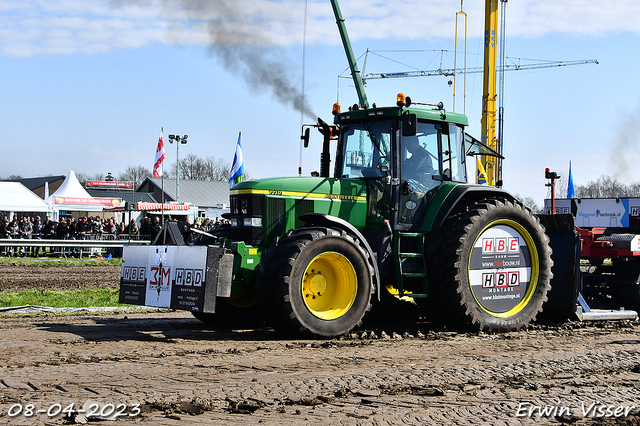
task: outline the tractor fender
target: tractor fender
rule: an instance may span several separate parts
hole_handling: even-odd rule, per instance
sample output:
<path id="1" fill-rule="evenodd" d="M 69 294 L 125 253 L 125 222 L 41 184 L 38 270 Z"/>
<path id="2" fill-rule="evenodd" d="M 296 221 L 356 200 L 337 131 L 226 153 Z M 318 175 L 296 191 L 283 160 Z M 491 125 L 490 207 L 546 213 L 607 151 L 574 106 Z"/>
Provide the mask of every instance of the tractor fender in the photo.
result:
<path id="1" fill-rule="evenodd" d="M 309 225 L 322 226 L 332 228 L 340 229 L 353 235 L 360 240 L 360 242 L 366 249 L 370 259 L 371 259 L 371 266 L 373 267 L 374 285 L 372 289 L 372 293 L 377 291 L 379 298 L 380 294 L 381 281 L 375 254 L 371 248 L 368 242 L 359 230 L 353 226 L 350 222 L 338 217 L 320 213 L 307 213 L 300 216 L 299 219 Z"/>
<path id="2" fill-rule="evenodd" d="M 489 198 L 498 197 L 512 201 L 518 201 L 515 197 L 507 191 L 502 189 L 484 185 L 458 185 L 452 190 L 442 204 L 431 226 L 431 231 L 439 228 L 450 215 L 464 208 L 481 200 Z"/>

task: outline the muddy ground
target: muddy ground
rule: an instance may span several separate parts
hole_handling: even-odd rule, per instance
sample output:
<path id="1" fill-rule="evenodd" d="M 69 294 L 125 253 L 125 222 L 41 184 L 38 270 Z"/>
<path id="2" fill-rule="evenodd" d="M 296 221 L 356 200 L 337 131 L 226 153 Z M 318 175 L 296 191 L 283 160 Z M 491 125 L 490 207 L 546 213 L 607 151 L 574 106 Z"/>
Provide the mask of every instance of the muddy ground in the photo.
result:
<path id="1" fill-rule="evenodd" d="M 115 423 L 172 425 L 189 424 L 328 424 L 502 425 L 525 424 L 640 424 L 640 325 L 631 322 L 538 324 L 525 331 L 500 334 L 463 334 L 433 329 L 427 322 L 370 324 L 349 336 L 331 340 L 290 340 L 267 328 L 236 330 L 228 325 L 217 329 L 208 327 L 184 312 L 158 312 L 67 315 L 0 316 L 0 424 L 63 424 L 87 422 L 87 415 L 77 411 L 94 403 L 107 414 L 115 407 L 120 414 Z M 12 268 L 0 266 L 1 291 L 24 285 L 76 288 L 80 285 L 116 286 L 119 267 L 66 268 L 31 270 L 25 267 Z M 91 424 L 115 424 L 107 420 L 97 422 L 89 416 Z M 64 409 L 67 416 L 53 414 Z"/>
<path id="2" fill-rule="evenodd" d="M 120 265 L 95 264 L 80 266 L 47 265 L 31 264 L 27 265 L 0 263 L 0 292 L 17 292 L 27 290 L 69 290 L 91 288 L 117 288 L 119 283 Z"/>

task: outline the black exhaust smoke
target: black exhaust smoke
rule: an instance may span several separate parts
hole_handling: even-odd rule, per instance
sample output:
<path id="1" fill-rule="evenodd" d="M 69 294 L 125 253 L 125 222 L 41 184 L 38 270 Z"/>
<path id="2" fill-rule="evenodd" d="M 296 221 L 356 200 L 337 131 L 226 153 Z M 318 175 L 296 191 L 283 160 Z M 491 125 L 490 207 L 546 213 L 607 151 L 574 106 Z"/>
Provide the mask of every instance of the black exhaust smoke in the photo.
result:
<path id="1" fill-rule="evenodd" d="M 283 48 L 276 45 L 271 35 L 278 32 L 285 32 L 287 17 L 283 17 L 285 23 L 263 17 L 272 14 L 272 10 L 281 7 L 277 2 L 270 0 L 247 1 L 239 0 L 162 0 L 166 16 L 172 19 L 176 12 L 181 13 L 187 21 L 187 26 L 196 27 L 206 25 L 210 41 L 208 51 L 219 60 L 220 64 L 228 71 L 242 78 L 252 93 L 258 95 L 268 93 L 280 103 L 302 113 L 307 117 L 314 120 L 316 116 L 303 99 L 301 90 L 294 81 L 291 71 L 296 68 L 285 56 Z M 111 0 L 112 7 L 120 7 L 133 4 L 144 6 L 154 4 L 148 0 Z M 178 29 L 184 25 L 178 17 L 173 28 Z"/>

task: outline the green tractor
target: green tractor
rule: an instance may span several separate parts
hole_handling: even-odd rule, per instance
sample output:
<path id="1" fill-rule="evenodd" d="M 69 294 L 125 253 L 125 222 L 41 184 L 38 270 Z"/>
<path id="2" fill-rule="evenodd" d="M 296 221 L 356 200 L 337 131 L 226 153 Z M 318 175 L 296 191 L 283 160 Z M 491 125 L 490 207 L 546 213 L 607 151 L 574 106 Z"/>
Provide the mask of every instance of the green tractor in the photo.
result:
<path id="1" fill-rule="evenodd" d="M 121 302 L 191 310 L 197 318 L 208 321 L 227 313 L 228 321 L 249 317 L 257 305 L 265 320 L 274 328 L 290 334 L 330 337 L 346 334 L 369 315 L 397 309 L 397 304 L 405 302 L 420 306 L 431 319 L 452 326 L 494 331 L 516 330 L 530 323 L 542 309 L 550 287 L 552 261 L 549 240 L 537 218 L 512 195 L 492 186 L 467 184 L 467 161 L 473 154 L 498 155 L 464 133 L 469 121 L 465 115 L 446 111 L 442 105 L 415 105 L 401 94 L 393 107 L 369 106 L 337 3 L 332 2 L 360 100 L 345 113 L 335 104 L 333 125 L 321 120 L 305 129 L 303 139 L 308 146 L 310 127 L 316 127 L 324 138 L 319 172 L 309 177 L 273 178 L 241 182 L 232 188 L 230 198 L 230 227 L 199 238 L 201 246 L 186 245 L 181 237 L 190 231 L 169 223 L 152 247 L 124 247 L 121 293 Z M 330 147 L 336 147 L 333 161 Z"/>
<path id="2" fill-rule="evenodd" d="M 317 126 L 325 138 L 319 177 L 262 179 L 238 184 L 231 190 L 230 241 L 240 241 L 260 254 L 255 276 L 247 277 L 247 285 L 254 286 L 258 302 L 268 322 L 276 328 L 296 333 L 305 332 L 321 336 L 334 336 L 346 333 L 359 324 L 370 309 L 372 300 L 381 302 L 374 310 L 385 311 L 385 301 L 402 300 L 422 305 L 433 319 L 453 325 L 492 330 L 515 330 L 529 323 L 542 308 L 550 282 L 552 265 L 547 237 L 537 218 L 509 193 L 493 187 L 467 184 L 465 163 L 469 152 L 464 132 L 467 119 L 464 115 L 446 112 L 440 105 L 433 109 L 413 108 L 407 100 L 394 107 L 355 108 L 335 115 L 334 126 L 321 121 Z M 335 139 L 337 148 L 333 170 L 330 176 L 329 143 Z"/>

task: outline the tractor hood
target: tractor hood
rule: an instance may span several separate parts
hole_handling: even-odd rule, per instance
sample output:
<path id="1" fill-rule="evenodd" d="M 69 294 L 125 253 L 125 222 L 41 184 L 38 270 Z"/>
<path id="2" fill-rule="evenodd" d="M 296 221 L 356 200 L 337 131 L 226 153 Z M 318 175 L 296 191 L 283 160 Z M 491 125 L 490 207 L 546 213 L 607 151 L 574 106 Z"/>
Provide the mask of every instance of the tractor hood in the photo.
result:
<path id="1" fill-rule="evenodd" d="M 284 178 L 267 178 L 248 181 L 239 183 L 232 188 L 230 192 L 231 195 L 253 194 L 255 195 L 280 196 L 304 199 L 320 199 L 341 200 L 366 201 L 366 184 L 364 180 L 360 179 L 347 179 L 312 177 L 286 177 Z"/>

